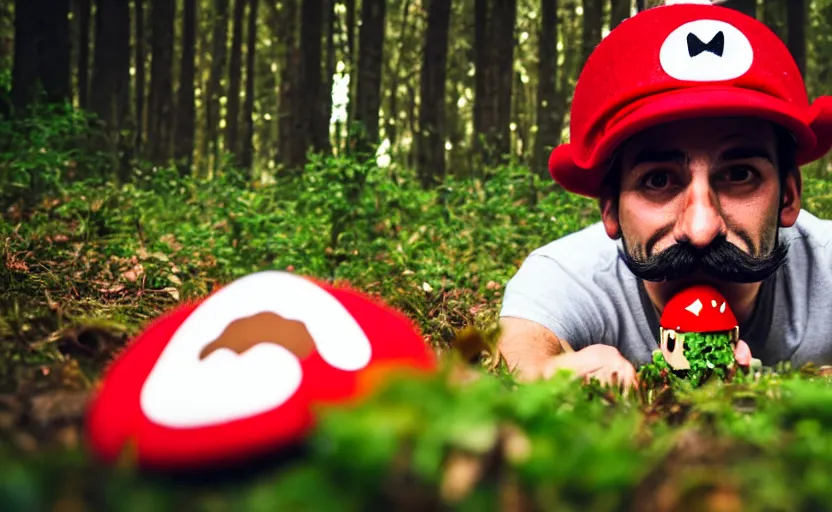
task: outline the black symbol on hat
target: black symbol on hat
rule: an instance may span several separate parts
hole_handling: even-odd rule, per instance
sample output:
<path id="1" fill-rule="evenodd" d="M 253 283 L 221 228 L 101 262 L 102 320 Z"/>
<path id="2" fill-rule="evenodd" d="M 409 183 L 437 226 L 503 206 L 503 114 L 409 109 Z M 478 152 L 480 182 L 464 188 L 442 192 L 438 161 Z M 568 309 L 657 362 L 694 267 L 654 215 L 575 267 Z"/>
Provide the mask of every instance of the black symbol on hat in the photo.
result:
<path id="1" fill-rule="evenodd" d="M 720 57 L 723 55 L 724 45 L 724 35 L 722 31 L 719 31 L 707 44 L 703 42 L 693 33 L 689 33 L 687 37 L 687 43 L 690 57 L 694 57 L 705 51 L 708 51 Z"/>

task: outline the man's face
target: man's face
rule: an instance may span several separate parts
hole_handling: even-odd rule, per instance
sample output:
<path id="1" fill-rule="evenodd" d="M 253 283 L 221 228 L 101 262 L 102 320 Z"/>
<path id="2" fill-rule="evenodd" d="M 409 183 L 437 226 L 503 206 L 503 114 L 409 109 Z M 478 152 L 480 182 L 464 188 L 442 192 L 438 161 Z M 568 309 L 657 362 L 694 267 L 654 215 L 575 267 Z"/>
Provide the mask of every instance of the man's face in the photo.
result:
<path id="1" fill-rule="evenodd" d="M 618 156 L 618 167 L 621 171 L 618 204 L 609 197 L 601 201 L 605 228 L 611 237 L 622 237 L 631 270 L 642 279 L 660 309 L 679 288 L 698 282 L 706 282 L 715 286 L 729 299 L 744 300 L 742 296 L 757 291 L 755 286 L 784 262 L 786 248 L 776 244 L 778 226 L 793 226 L 800 208 L 799 185 L 794 176 L 788 177 L 781 191 L 774 126 L 764 121 L 740 118 L 707 118 L 675 122 L 655 127 L 636 136 L 621 147 Z"/>

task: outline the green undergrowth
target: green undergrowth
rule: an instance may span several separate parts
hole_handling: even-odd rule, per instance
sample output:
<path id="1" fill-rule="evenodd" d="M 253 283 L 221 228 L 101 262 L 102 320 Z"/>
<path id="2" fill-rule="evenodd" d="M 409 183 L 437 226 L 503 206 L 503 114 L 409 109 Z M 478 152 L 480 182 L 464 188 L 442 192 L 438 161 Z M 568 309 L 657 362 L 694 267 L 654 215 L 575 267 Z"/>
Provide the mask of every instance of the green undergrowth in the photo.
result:
<path id="1" fill-rule="evenodd" d="M 829 486 L 832 424 L 832 386 L 816 370 L 799 372 L 784 368 L 735 383 L 716 380 L 697 388 L 688 386 L 657 388 L 649 394 L 622 395 L 596 385 L 584 385 L 564 372 L 547 381 L 518 385 L 510 376 L 470 368 L 466 380 L 455 379 L 447 368 L 433 377 L 399 378 L 357 407 L 320 409 L 319 423 L 301 452 L 252 473 L 182 479 L 141 474 L 128 467 L 106 469 L 88 461 L 79 449 L 33 453 L 22 459 L 5 446 L 0 461 L 0 503 L 4 510 L 41 510 L 53 505 L 112 510 L 341 510 L 751 510 L 822 510 L 832 497 Z"/>
<path id="2" fill-rule="evenodd" d="M 210 180 L 182 179 L 174 169 L 135 166 L 133 181 L 116 186 L 93 153 L 77 151 L 83 119 L 65 116 L 57 125 L 34 123 L 24 132 L 6 129 L 0 154 L 0 393 L 0 510 L 556 510 L 560 511 L 655 510 L 822 510 L 832 498 L 832 393 L 823 369 L 756 368 L 752 371 L 706 372 L 666 379 L 660 361 L 641 370 L 646 385 L 629 395 L 559 375 L 547 382 L 520 384 L 504 371 L 477 360 L 477 345 L 456 351 L 468 327 L 492 335 L 504 286 L 531 250 L 599 220 L 596 202 L 567 194 L 518 165 L 496 169 L 487 182 L 450 177 L 439 190 L 421 191 L 412 171 L 342 158 L 313 159 L 302 175 L 253 184 L 231 169 Z M 353 408 L 321 410 L 320 423 L 301 453 L 250 476 L 188 483 L 99 466 L 85 456 L 79 427 L 86 397 L 103 369 L 148 321 L 182 301 L 198 298 L 232 279 L 263 269 L 284 269 L 354 287 L 381 298 L 413 319 L 448 367 L 431 379 L 399 379 L 368 401 Z M 804 207 L 822 217 L 832 217 L 832 182 L 806 179 Z M 701 360 L 729 366 L 719 350 Z"/>

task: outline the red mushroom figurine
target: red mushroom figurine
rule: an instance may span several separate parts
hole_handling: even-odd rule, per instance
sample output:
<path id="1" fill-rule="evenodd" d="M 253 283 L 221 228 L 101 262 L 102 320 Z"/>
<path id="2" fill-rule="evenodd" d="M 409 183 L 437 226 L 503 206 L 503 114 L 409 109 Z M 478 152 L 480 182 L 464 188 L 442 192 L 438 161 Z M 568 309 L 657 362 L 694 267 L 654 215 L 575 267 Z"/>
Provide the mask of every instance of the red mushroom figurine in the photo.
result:
<path id="1" fill-rule="evenodd" d="M 364 396 L 393 372 L 411 370 L 430 372 L 436 367 L 434 354 L 411 322 L 400 313 L 351 289 L 333 286 L 287 272 L 264 271 L 238 279 L 196 303 L 182 305 L 148 326 L 108 369 L 88 409 L 86 435 L 91 452 L 107 463 L 114 463 L 125 449 L 130 449 L 139 467 L 170 470 L 211 468 L 256 457 L 302 441 L 314 422 L 313 407 L 324 403 L 347 404 Z"/>
<path id="2" fill-rule="evenodd" d="M 714 287 L 707 285 L 695 285 L 676 294 L 665 306 L 660 322 L 660 343 L 662 354 L 669 365 L 676 370 L 690 369 L 690 364 L 684 354 L 684 341 L 686 333 L 708 333 L 729 332 L 732 344 L 736 344 L 739 338 L 739 328 L 738 323 L 725 298 Z"/>

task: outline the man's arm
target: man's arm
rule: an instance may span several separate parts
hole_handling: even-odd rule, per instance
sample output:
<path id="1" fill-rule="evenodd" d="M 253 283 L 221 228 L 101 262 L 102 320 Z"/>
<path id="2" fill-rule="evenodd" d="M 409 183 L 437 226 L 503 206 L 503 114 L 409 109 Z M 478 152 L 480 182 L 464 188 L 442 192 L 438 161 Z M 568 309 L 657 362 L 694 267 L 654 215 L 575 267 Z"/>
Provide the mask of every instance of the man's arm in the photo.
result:
<path id="1" fill-rule="evenodd" d="M 584 379 L 595 378 L 603 383 L 618 385 L 626 390 L 637 385 L 636 369 L 614 347 L 601 344 L 592 344 L 578 351 L 574 351 L 568 342 L 559 338 L 547 328 L 533 321 L 510 317 L 504 317 L 500 320 L 501 332 L 498 348 L 510 370 L 514 371 L 520 381 L 530 381 L 549 378 L 562 369 L 570 370 Z"/>
<path id="2" fill-rule="evenodd" d="M 629 388 L 636 382 L 635 369 L 612 344 L 605 344 L 605 340 L 604 315 L 599 311 L 597 299 L 593 294 L 594 282 L 583 277 L 580 270 L 573 270 L 549 256 L 532 254 L 524 263 L 506 287 L 500 319 L 501 332 L 498 349 L 510 368 L 522 380 L 548 379 L 561 369 L 567 369 L 586 379 L 594 378 L 607 383 L 617 383 Z"/>
<path id="3" fill-rule="evenodd" d="M 536 322 L 526 319 L 510 317 L 501 317 L 500 322 L 501 333 L 498 344 L 498 349 L 510 369 L 517 371 L 518 376 L 523 380 L 535 380 L 541 378 L 546 361 L 550 358 L 573 350 L 567 342 L 561 340 L 547 328 Z"/>

